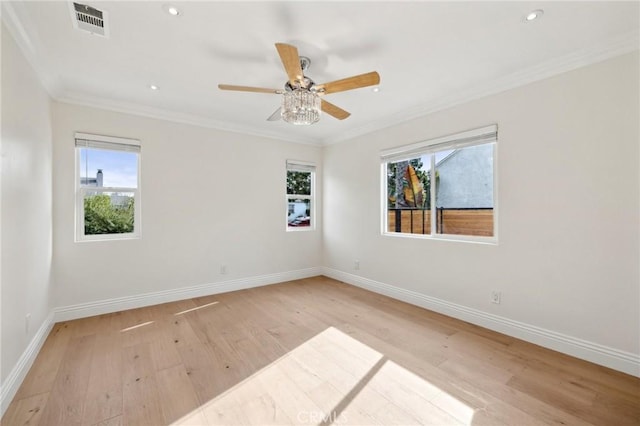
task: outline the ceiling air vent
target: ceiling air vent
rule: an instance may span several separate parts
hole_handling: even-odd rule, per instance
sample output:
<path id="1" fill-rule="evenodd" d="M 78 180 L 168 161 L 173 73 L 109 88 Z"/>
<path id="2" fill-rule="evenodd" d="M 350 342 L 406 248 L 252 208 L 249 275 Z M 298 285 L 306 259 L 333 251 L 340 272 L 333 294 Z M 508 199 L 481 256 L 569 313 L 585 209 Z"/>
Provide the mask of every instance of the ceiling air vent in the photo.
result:
<path id="1" fill-rule="evenodd" d="M 74 28 L 89 32 L 89 33 L 105 37 L 108 37 L 107 16 L 107 12 L 102 11 L 90 6 L 73 2 L 71 5 L 71 10 L 73 17 L 73 22 Z"/>

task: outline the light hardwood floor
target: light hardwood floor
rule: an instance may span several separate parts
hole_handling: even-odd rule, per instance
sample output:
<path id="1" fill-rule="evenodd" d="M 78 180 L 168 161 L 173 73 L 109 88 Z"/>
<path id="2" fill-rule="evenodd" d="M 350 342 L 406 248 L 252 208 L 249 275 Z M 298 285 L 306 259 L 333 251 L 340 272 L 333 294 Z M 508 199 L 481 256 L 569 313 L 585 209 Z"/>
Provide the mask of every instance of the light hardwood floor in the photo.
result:
<path id="1" fill-rule="evenodd" d="M 2 425 L 90 425 L 337 424 L 529 425 L 546 424 L 640 425 L 640 383 L 639 379 L 323 277 L 315 278 L 177 302 L 56 324 L 2 420 Z"/>

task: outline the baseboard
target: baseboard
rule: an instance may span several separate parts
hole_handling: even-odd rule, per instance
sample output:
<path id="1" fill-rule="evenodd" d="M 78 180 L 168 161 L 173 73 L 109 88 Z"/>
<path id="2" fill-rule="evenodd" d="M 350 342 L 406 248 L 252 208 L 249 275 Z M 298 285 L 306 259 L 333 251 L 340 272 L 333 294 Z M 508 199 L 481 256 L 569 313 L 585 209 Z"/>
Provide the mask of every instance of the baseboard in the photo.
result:
<path id="1" fill-rule="evenodd" d="M 323 270 L 320 266 L 311 268 L 237 279 L 145 294 L 124 297 L 54 308 L 41 326 L 4 382 L 0 385 L 0 418 L 2 417 L 12 400 L 27 374 L 54 324 L 58 322 L 142 307 L 197 297 L 251 288 L 321 275 Z"/>
<path id="2" fill-rule="evenodd" d="M 640 377 L 640 356 L 520 322 L 456 304 L 352 274 L 326 267 L 316 267 L 304 269 L 225 281 L 145 294 L 55 308 L 45 320 L 0 388 L 0 417 L 3 415 L 29 370 L 55 322 L 80 318 L 214 294 L 245 289 L 322 275 L 412 304 L 546 347 L 573 356 L 629 374 Z"/>
<path id="3" fill-rule="evenodd" d="M 197 297 L 240 290 L 321 275 L 322 267 L 314 267 L 305 269 L 284 272 L 211 283 L 175 289 L 111 299 L 54 308 L 53 322 L 58 322 L 115 312 Z"/>
<path id="4" fill-rule="evenodd" d="M 4 382 L 0 386 L 0 419 L 4 414 L 19 388 L 31 367 L 54 324 L 53 317 L 53 313 L 50 313 L 44 321 L 11 371 Z"/>
<path id="5" fill-rule="evenodd" d="M 554 350 L 635 376 L 640 378 L 640 356 L 588 341 L 499 316 L 432 297 L 413 291 L 404 289 L 327 267 L 322 267 L 322 274 L 328 277 L 409 303 L 436 312 L 474 324 Z"/>

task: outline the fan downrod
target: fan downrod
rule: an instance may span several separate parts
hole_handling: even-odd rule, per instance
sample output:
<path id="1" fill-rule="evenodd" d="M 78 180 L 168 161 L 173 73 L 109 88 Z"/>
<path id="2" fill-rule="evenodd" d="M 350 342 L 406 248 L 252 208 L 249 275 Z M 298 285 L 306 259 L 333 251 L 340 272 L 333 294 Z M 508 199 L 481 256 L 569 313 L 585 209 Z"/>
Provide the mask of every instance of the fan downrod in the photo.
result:
<path id="1" fill-rule="evenodd" d="M 301 68 L 303 72 L 307 70 L 311 64 L 311 60 L 308 57 L 304 56 L 300 56 L 300 62 Z"/>

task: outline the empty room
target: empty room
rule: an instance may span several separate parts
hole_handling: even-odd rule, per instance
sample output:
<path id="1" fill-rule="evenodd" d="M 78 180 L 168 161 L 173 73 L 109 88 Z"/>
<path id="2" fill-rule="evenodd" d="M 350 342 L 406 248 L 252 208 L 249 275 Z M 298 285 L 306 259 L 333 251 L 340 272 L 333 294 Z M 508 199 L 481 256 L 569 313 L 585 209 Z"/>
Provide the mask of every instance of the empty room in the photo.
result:
<path id="1" fill-rule="evenodd" d="M 229 425 L 640 425 L 640 2 L 326 1 L 53 1 L 1 1 L 0 423 L 4 426 Z"/>

